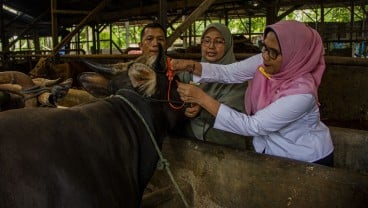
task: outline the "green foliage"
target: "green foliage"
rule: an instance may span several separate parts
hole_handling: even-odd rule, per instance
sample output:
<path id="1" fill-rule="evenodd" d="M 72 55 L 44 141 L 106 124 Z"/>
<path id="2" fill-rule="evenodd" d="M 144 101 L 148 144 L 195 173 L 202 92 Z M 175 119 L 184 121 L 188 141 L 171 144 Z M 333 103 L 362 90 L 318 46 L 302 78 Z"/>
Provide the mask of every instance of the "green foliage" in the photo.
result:
<path id="1" fill-rule="evenodd" d="M 331 8 L 325 12 L 325 22 L 349 22 L 350 20 L 350 10 L 347 8 Z"/>
<path id="2" fill-rule="evenodd" d="M 350 8 L 344 7 L 336 7 L 332 8 L 325 8 L 324 11 L 324 22 L 337 22 L 346 23 L 351 21 L 351 13 Z M 295 10 L 294 12 L 287 15 L 287 16 L 283 19 L 296 20 L 304 22 L 320 22 L 321 20 L 321 11 L 319 8 L 317 9 Z M 361 6 L 355 6 L 354 9 L 354 21 L 361 21 L 365 19 L 363 14 L 364 14 L 363 10 Z M 281 14 L 286 11 L 280 11 L 279 14 Z M 368 9 L 367 7 L 366 5 L 366 9 Z"/>

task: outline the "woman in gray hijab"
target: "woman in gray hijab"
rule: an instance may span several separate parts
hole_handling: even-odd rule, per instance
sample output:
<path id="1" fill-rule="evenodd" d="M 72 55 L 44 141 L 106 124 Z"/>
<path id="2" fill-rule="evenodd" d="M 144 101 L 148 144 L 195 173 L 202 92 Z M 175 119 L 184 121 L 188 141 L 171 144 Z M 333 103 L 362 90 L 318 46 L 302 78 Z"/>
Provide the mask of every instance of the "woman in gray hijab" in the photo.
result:
<path id="1" fill-rule="evenodd" d="M 177 127 L 176 132 L 180 132 L 180 136 L 189 137 L 211 142 L 218 144 L 240 149 L 251 149 L 251 138 L 234 134 L 216 129 L 212 128 L 215 118 L 198 105 L 193 105 L 186 108 L 186 116 L 190 119 L 183 125 Z M 236 61 L 233 49 L 233 40 L 232 35 L 227 26 L 219 23 L 214 23 L 207 26 L 201 38 L 201 52 L 202 56 L 201 61 L 205 62 L 221 64 L 230 64 Z M 246 83 L 238 84 L 206 83 L 201 83 L 199 86 L 208 94 L 220 102 L 230 106 L 241 112 L 244 108 L 244 92 L 246 87 Z M 181 81 L 189 83 L 192 78 L 190 73 L 179 74 Z"/>

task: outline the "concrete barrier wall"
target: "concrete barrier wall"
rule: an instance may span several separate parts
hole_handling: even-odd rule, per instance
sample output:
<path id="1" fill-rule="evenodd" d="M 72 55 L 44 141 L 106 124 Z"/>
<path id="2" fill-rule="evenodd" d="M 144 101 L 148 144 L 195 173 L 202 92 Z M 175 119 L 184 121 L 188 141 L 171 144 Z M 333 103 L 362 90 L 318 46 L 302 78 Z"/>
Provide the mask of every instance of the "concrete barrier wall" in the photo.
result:
<path id="1" fill-rule="evenodd" d="M 326 71 L 322 79 L 319 91 L 319 98 L 321 105 L 320 107 L 322 120 L 357 121 L 368 121 L 368 93 L 366 92 L 368 88 L 368 60 L 362 59 L 330 57 L 326 57 Z M 351 124 L 346 123 L 347 125 Z"/>
<path id="2" fill-rule="evenodd" d="M 332 137 L 335 148 L 334 157 L 335 168 L 333 168 L 246 151 L 232 149 L 199 141 L 171 138 L 165 141 L 163 147 L 163 153 L 170 163 L 170 167 L 176 180 L 180 185 L 187 199 L 192 207 L 301 207 L 366 207 L 368 200 L 368 131 L 334 127 L 330 127 Z M 164 170 L 157 170 L 151 181 L 150 186 L 160 190 L 167 189 L 171 192 L 161 193 L 161 198 L 156 200 L 150 197 L 150 202 L 157 202 L 154 207 L 165 208 L 174 207 L 184 207 L 183 203 Z"/>
<path id="3" fill-rule="evenodd" d="M 346 128 L 330 127 L 331 137 L 332 135 L 333 143 L 335 148 L 334 155 L 334 163 L 335 167 L 345 169 L 351 171 L 357 172 L 363 174 L 368 175 L 368 131 L 349 129 Z"/>
<path id="4" fill-rule="evenodd" d="M 170 167 L 175 179 L 181 184 L 190 184 L 192 189 L 184 188 L 184 193 L 192 207 L 277 207 L 366 207 L 368 200 L 368 176 L 352 171 L 348 171 L 341 168 L 333 168 L 281 158 L 269 156 L 252 152 L 246 152 L 184 139 L 169 139 L 164 142 L 163 153 L 170 163 Z M 151 187 L 167 187 L 172 185 L 166 172 L 162 170 L 157 170 L 150 183 Z M 155 206 L 160 208 L 171 207 L 184 207 L 177 194 L 172 199 Z M 333 133 L 339 134 L 340 129 Z"/>

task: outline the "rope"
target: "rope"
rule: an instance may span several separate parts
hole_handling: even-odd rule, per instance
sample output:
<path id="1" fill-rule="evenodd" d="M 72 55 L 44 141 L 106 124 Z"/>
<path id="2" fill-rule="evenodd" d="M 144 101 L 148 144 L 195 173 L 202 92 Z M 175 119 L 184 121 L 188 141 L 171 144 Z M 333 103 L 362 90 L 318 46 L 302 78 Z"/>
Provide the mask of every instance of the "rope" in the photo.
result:
<path id="1" fill-rule="evenodd" d="M 117 91 L 116 94 L 119 94 L 119 92 L 126 91 L 130 92 L 135 94 L 143 99 L 153 102 L 168 103 L 180 104 L 184 103 L 182 101 L 178 101 L 165 99 L 157 99 L 150 97 L 146 97 L 140 94 L 133 90 L 127 89 L 121 89 Z"/>
<path id="2" fill-rule="evenodd" d="M 157 168 L 161 170 L 164 168 L 165 168 L 173 184 L 177 190 L 185 206 L 185 207 L 189 207 L 184 195 L 180 188 L 176 182 L 169 167 L 169 162 L 163 156 L 160 150 L 152 132 L 142 115 L 140 113 L 131 102 L 124 97 L 120 95 L 114 95 L 122 100 L 127 103 L 138 116 L 142 121 L 146 128 L 150 136 L 152 142 L 160 159 L 157 165 Z"/>
<path id="3" fill-rule="evenodd" d="M 35 86 L 25 89 L 24 89 L 19 92 L 25 95 L 29 94 L 33 94 L 28 97 L 24 98 L 24 100 L 26 100 L 37 97 L 43 93 L 52 91 L 49 89 L 51 88 L 43 87 L 41 88 L 40 86 L 36 85 Z"/>
<path id="4" fill-rule="evenodd" d="M 172 82 L 172 80 L 169 80 L 167 96 L 167 100 L 171 108 L 172 108 L 176 110 L 182 109 L 186 104 L 185 102 L 182 102 L 182 104 L 178 106 L 175 106 L 171 100 L 170 99 L 170 94 Z"/>
<path id="5" fill-rule="evenodd" d="M 170 100 L 170 94 L 172 82 L 174 78 L 174 73 L 172 69 L 171 63 L 171 59 L 169 58 L 167 58 L 167 70 L 166 75 L 168 78 L 168 84 L 167 99 L 170 107 L 176 110 L 178 110 L 184 107 L 186 103 L 184 102 L 179 106 L 175 106 Z"/>

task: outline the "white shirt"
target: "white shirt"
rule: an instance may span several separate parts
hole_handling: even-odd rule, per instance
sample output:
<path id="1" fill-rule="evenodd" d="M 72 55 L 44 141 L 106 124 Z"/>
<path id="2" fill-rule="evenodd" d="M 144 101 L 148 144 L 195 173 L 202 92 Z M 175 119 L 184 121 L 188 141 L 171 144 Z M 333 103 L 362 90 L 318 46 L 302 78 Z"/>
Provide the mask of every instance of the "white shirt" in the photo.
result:
<path id="1" fill-rule="evenodd" d="M 214 128 L 248 136 L 254 136 L 253 144 L 257 152 L 264 152 L 267 154 L 295 159 L 309 162 L 313 162 L 323 158 L 330 154 L 333 150 L 333 145 L 328 127 L 320 121 L 320 115 L 318 106 L 315 99 L 312 94 L 298 94 L 281 97 L 255 114 L 251 116 L 238 112 L 223 104 L 221 104 L 214 124 Z M 201 82 L 212 82 L 217 81 L 226 83 L 243 82 L 253 78 L 254 73 L 257 68 L 262 62 L 261 53 L 245 60 L 228 65 L 211 65 L 206 63 L 202 63 L 202 76 L 193 79 Z"/>

